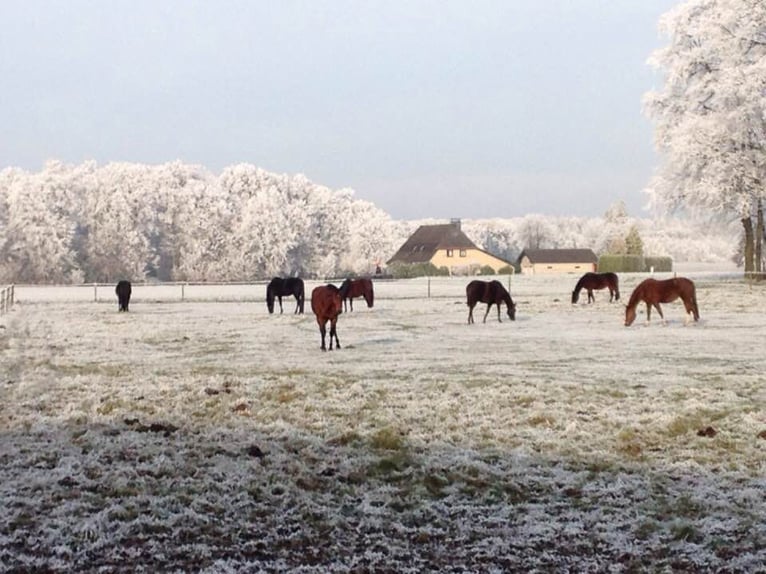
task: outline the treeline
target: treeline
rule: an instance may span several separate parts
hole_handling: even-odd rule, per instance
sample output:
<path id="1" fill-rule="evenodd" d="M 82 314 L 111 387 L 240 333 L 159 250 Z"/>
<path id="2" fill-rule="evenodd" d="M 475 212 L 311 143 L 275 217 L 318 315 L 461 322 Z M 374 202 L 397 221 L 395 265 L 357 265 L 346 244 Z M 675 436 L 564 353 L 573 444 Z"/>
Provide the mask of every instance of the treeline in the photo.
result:
<path id="1" fill-rule="evenodd" d="M 191 281 L 237 281 L 263 279 L 276 275 L 327 277 L 370 273 L 389 259 L 419 224 L 444 221 L 397 221 L 370 202 L 357 199 L 351 189 L 332 190 L 298 175 L 273 174 L 250 164 L 231 165 L 216 176 L 202 167 L 176 162 L 154 166 L 126 163 L 68 165 L 50 161 L 39 173 L 10 168 L 0 171 L 0 283 L 41 283 L 113 282 L 121 278 Z M 716 261 L 732 259 L 737 247 L 737 235 L 728 227 L 713 228 L 679 220 L 660 221 L 630 218 L 619 201 L 600 218 L 548 217 L 534 214 L 519 218 L 463 221 L 463 230 L 480 247 L 512 262 L 524 248 L 590 247 L 597 253 L 628 253 L 639 246 L 645 256 L 669 256 L 678 261 Z"/>

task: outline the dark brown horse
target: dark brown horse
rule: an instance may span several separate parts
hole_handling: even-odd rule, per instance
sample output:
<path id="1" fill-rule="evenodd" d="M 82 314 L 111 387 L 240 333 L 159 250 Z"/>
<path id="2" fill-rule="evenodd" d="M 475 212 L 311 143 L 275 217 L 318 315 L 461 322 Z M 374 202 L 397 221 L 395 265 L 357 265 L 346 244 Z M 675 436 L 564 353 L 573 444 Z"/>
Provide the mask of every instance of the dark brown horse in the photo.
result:
<path id="1" fill-rule="evenodd" d="M 373 282 L 369 278 L 353 279 L 347 278 L 342 284 L 340 288 L 343 294 L 344 311 L 347 310 L 347 303 L 351 311 L 353 311 L 353 298 L 360 297 L 364 297 L 368 308 L 372 308 L 374 300 Z"/>
<path id="2" fill-rule="evenodd" d="M 467 303 L 469 307 L 468 324 L 474 323 L 473 314 L 473 309 L 478 302 L 487 303 L 488 305 L 483 321 L 485 323 L 488 315 L 493 304 L 497 306 L 498 321 L 501 322 L 500 309 L 501 303 L 505 303 L 507 307 L 507 314 L 511 320 L 515 320 L 515 311 L 516 307 L 509 293 L 499 281 L 493 280 L 488 282 L 479 280 L 473 280 L 466 286 Z"/>
<path id="3" fill-rule="evenodd" d="M 120 280 L 116 286 L 115 292 L 118 297 L 118 312 L 128 312 L 130 299 L 131 298 L 132 288 L 130 281 L 126 280 Z"/>
<path id="4" fill-rule="evenodd" d="M 592 291 L 608 288 L 610 293 L 610 302 L 619 300 L 619 282 L 618 277 L 615 273 L 609 272 L 601 273 L 587 272 L 578 281 L 572 294 L 572 304 L 576 304 L 578 300 L 580 291 L 586 288 L 588 295 L 588 303 L 595 302 L 595 298 Z"/>
<path id="5" fill-rule="evenodd" d="M 341 290 L 333 284 L 315 287 L 311 296 L 311 307 L 316 317 L 321 336 L 321 349 L 325 352 L 326 323 L 330 321 L 330 334 L 329 349 L 333 350 L 333 337 L 335 340 L 337 349 L 341 348 L 338 338 L 336 327 L 337 319 L 342 310 L 342 299 Z"/>
<path id="6" fill-rule="evenodd" d="M 689 322 L 689 314 L 693 315 L 694 321 L 699 321 L 699 314 L 694 283 L 686 278 L 678 277 L 665 280 L 658 280 L 651 278 L 646 279 L 639 284 L 632 293 L 626 308 L 625 321 L 625 326 L 630 326 L 636 318 L 636 307 L 642 301 L 646 304 L 647 312 L 647 324 L 650 320 L 651 307 L 655 307 L 664 323 L 664 318 L 660 303 L 670 303 L 680 298 L 684 304 L 687 313 L 685 323 Z"/>
<path id="7" fill-rule="evenodd" d="M 295 313 L 303 314 L 304 310 L 304 283 L 302 279 L 298 278 L 284 278 L 274 277 L 268 285 L 266 299 L 269 313 L 274 313 L 274 302 L 277 297 L 280 309 L 280 315 L 283 311 L 282 302 L 282 296 L 294 296 L 296 300 L 296 306 Z"/>

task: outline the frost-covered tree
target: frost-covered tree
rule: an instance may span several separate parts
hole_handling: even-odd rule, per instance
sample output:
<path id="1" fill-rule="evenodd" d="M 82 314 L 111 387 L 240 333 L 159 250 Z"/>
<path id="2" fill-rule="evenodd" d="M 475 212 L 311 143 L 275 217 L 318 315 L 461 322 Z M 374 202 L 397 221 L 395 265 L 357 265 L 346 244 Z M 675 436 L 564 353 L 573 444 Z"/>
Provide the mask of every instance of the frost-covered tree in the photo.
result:
<path id="1" fill-rule="evenodd" d="M 649 61 L 664 73 L 664 88 L 645 95 L 646 112 L 654 122 L 656 144 L 663 156 L 661 168 L 648 189 L 653 206 L 666 210 L 705 211 L 722 217 L 733 216 L 740 220 L 745 234 L 745 272 L 760 270 L 760 261 L 755 260 L 756 243 L 763 239 L 754 230 L 753 220 L 762 209 L 766 171 L 766 3 L 762 0 L 689 0 L 662 16 L 659 27 L 671 38 L 669 45 L 655 52 Z"/>
<path id="2" fill-rule="evenodd" d="M 633 224 L 627 234 L 624 241 L 625 245 L 625 253 L 628 255 L 643 256 L 644 254 L 643 241 L 640 235 L 637 225 Z"/>
<path id="3" fill-rule="evenodd" d="M 8 169 L 0 173 L 0 198 L 0 238 L 0 279 L 10 282 L 48 283 L 78 281 L 81 277 L 75 254 L 75 224 L 72 215 L 72 180 L 65 166 L 58 162 L 49 162 L 42 173 L 31 174 L 15 169 Z"/>
<path id="4" fill-rule="evenodd" d="M 79 255 L 86 281 L 103 282 L 113 282 L 123 278 L 135 281 L 143 280 L 157 264 L 157 257 L 151 245 L 153 215 L 151 197 L 156 190 L 153 186 L 151 172 L 148 167 L 140 164 L 112 163 L 95 171 L 89 179 L 89 186 L 81 198 L 78 231 L 80 250 Z"/>

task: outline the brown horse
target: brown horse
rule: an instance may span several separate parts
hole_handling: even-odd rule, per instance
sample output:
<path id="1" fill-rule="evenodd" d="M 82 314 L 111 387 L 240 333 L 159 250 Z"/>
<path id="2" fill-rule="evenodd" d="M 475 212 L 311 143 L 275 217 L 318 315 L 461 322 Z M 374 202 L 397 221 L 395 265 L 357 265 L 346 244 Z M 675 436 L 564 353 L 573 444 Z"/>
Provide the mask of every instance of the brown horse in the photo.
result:
<path id="1" fill-rule="evenodd" d="M 347 302 L 351 312 L 353 309 L 353 298 L 360 297 L 364 297 L 368 308 L 372 308 L 374 300 L 373 282 L 369 278 L 353 279 L 347 278 L 342 284 L 340 288 L 343 294 L 344 312 L 347 308 Z"/>
<path id="2" fill-rule="evenodd" d="M 577 283 L 572 293 L 572 304 L 576 304 L 578 300 L 580 291 L 586 288 L 588 295 L 588 303 L 595 302 L 595 298 L 592 291 L 608 288 L 610 293 L 610 302 L 619 300 L 619 283 L 618 276 L 614 273 L 610 272 L 600 273 L 588 272 L 583 275 Z"/>
<path id="3" fill-rule="evenodd" d="M 500 309 L 501 303 L 505 303 L 507 307 L 507 314 L 511 320 L 515 320 L 515 311 L 516 307 L 509 293 L 499 281 L 495 280 L 487 282 L 479 280 L 473 280 L 466 286 L 467 303 L 469 307 L 468 324 L 474 323 L 473 314 L 473 309 L 478 302 L 487 303 L 488 305 L 483 321 L 485 323 L 488 315 L 493 304 L 497 306 L 498 321 L 501 322 Z"/>
<path id="4" fill-rule="evenodd" d="M 680 298 L 683 302 L 687 313 L 685 323 L 689 322 L 689 314 L 693 315 L 694 321 L 699 321 L 699 314 L 694 283 L 686 278 L 678 277 L 665 280 L 658 280 L 651 278 L 645 279 L 635 288 L 626 307 L 625 326 L 630 326 L 636 318 L 636 306 L 642 301 L 646 304 L 647 312 L 647 323 L 649 323 L 652 305 L 655 308 L 664 322 L 664 318 L 660 303 L 670 303 Z"/>
<path id="5" fill-rule="evenodd" d="M 341 348 L 337 335 L 336 326 L 338 316 L 342 311 L 342 297 L 341 292 L 335 285 L 329 284 L 323 286 L 319 286 L 313 289 L 311 297 L 311 307 L 316 317 L 321 336 L 321 349 L 325 351 L 326 322 L 330 321 L 330 336 L 329 349 L 333 350 L 333 337 L 335 340 L 337 349 Z"/>

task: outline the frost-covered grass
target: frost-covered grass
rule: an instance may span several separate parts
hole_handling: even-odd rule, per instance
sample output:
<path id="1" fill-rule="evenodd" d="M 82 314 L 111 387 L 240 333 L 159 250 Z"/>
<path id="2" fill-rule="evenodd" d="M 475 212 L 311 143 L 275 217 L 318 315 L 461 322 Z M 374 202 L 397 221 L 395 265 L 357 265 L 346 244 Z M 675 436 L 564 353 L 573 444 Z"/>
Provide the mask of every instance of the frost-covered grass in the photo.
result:
<path id="1" fill-rule="evenodd" d="M 426 299 L 422 281 L 379 284 L 375 307 L 368 310 L 360 299 L 339 321 L 340 351 L 321 353 L 314 315 L 295 316 L 288 301 L 283 315 L 268 315 L 263 302 L 133 301 L 129 314 L 117 314 L 116 303 L 33 302 L 18 288 L 19 305 L 0 320 L 0 566 L 5 571 L 192 571 L 215 572 L 268 571 L 326 572 L 375 571 L 712 571 L 751 572 L 766 564 L 766 355 L 765 287 L 714 274 L 696 276 L 701 322 L 685 328 L 681 303 L 664 305 L 668 323 L 622 327 L 623 307 L 598 291 L 596 305 L 568 303 L 575 277 L 513 278 L 512 294 L 518 306 L 517 321 L 498 323 L 493 310 L 486 324 L 467 325 L 462 279 L 441 280 Z M 642 277 L 623 276 L 623 301 Z"/>

